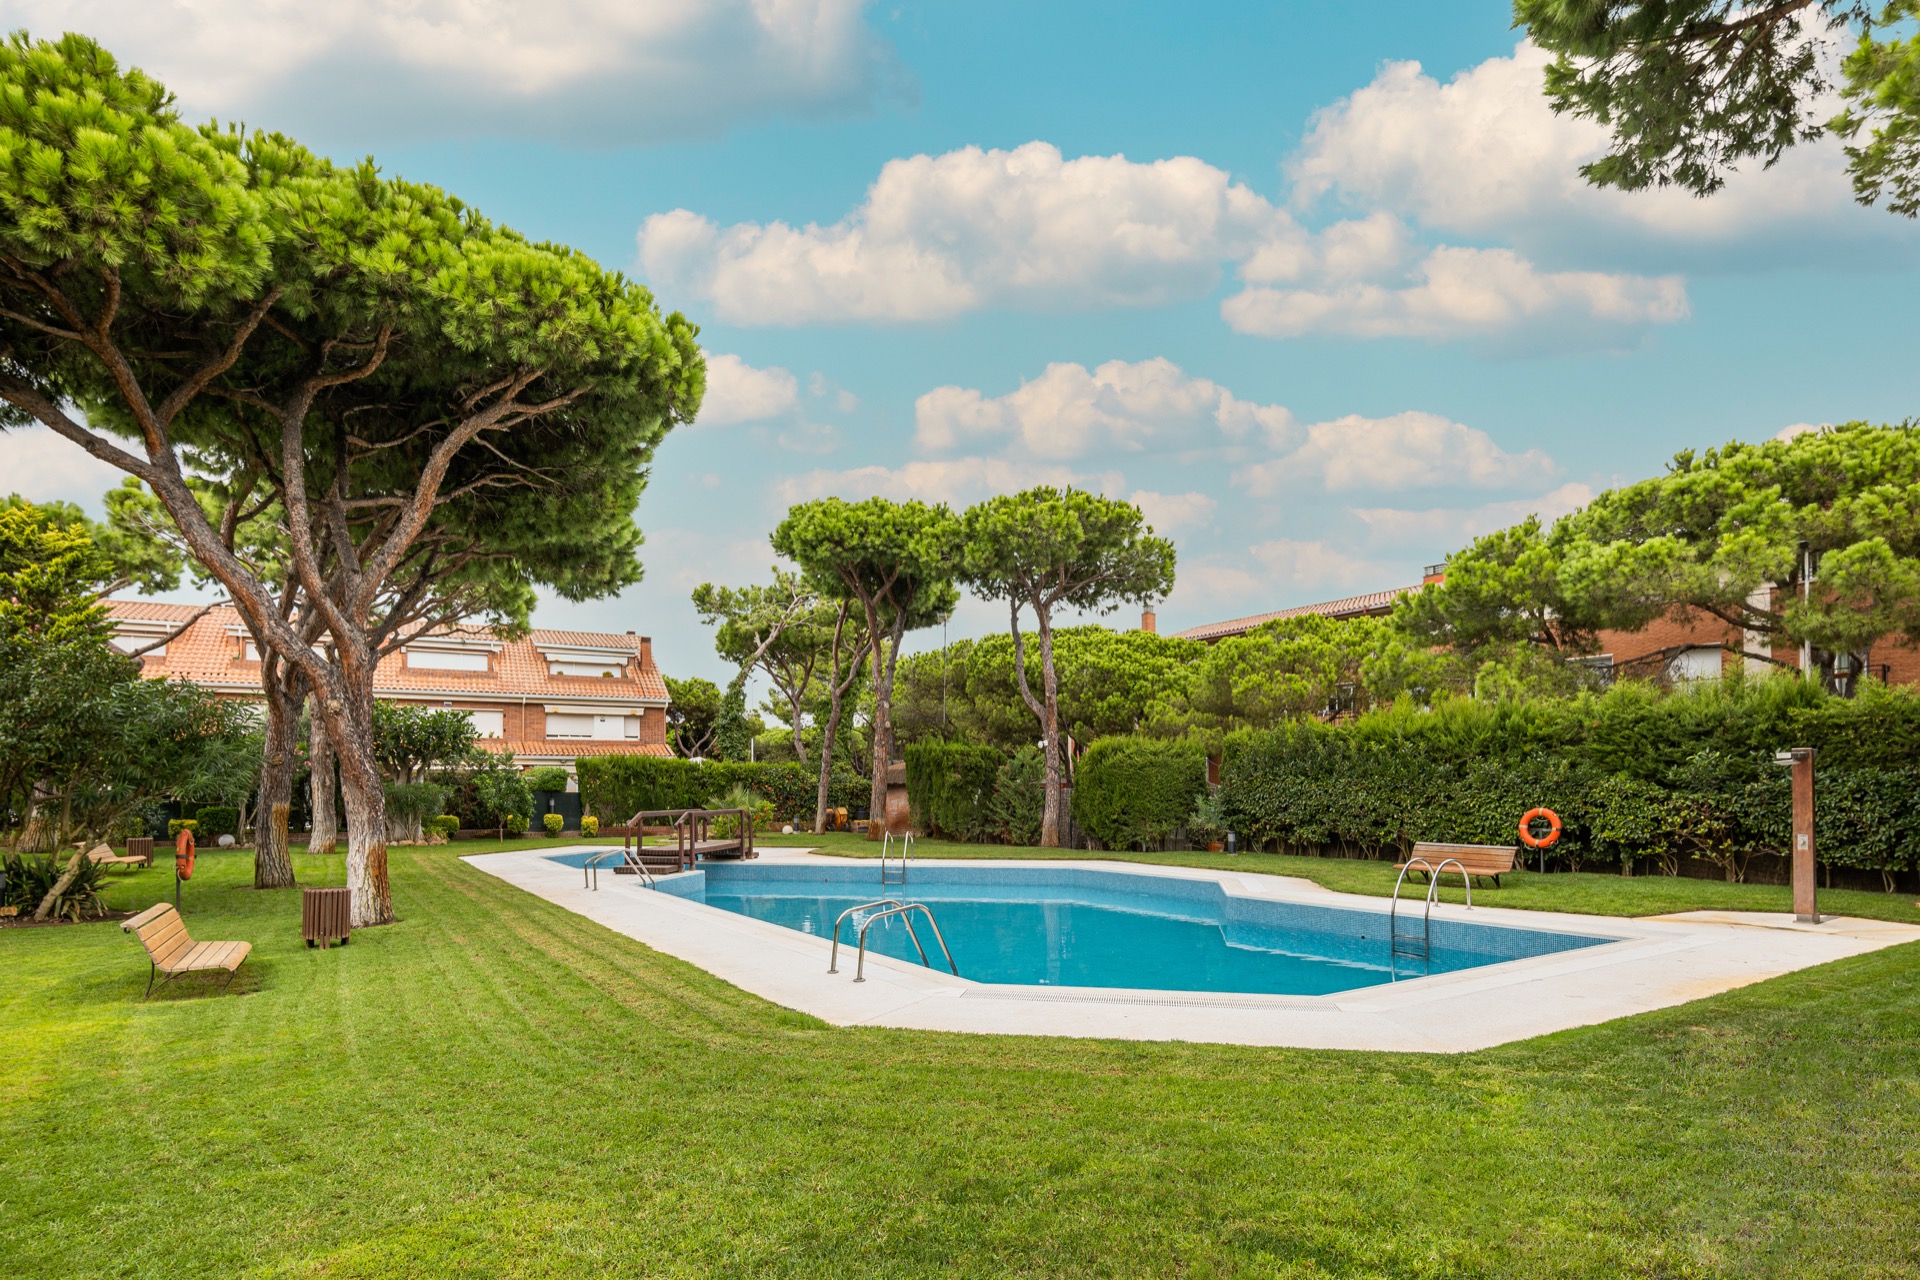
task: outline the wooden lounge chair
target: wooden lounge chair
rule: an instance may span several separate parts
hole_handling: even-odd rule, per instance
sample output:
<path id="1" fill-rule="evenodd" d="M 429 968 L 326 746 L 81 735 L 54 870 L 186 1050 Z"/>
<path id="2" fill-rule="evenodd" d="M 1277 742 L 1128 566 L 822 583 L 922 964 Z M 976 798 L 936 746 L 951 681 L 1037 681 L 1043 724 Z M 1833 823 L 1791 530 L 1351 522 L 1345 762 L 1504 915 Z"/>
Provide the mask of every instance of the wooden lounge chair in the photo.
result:
<path id="1" fill-rule="evenodd" d="M 225 971 L 228 976 L 221 989 L 230 986 L 234 973 L 251 951 L 250 942 L 195 942 L 188 934 L 177 910 L 170 903 L 159 903 L 122 924 L 123 931 L 135 934 L 150 956 L 151 970 L 145 999 L 150 997 L 157 978 L 162 985 L 188 973 Z"/>
<path id="2" fill-rule="evenodd" d="M 1426 866 L 1414 866 L 1411 874 L 1428 874 L 1427 867 L 1439 869 L 1444 861 L 1451 860 L 1459 865 L 1445 868 L 1448 873 L 1460 872 L 1469 877 L 1491 878 L 1497 889 L 1501 875 L 1515 870 L 1517 847 L 1420 842 L 1415 844 L 1408 859 L 1396 864 L 1396 870 L 1406 869 L 1417 860 L 1423 860 Z"/>
<path id="3" fill-rule="evenodd" d="M 151 866 L 152 856 L 150 851 L 143 855 L 131 850 L 125 855 L 116 855 L 109 845 L 101 844 L 88 852 L 87 857 L 90 862 L 103 867 L 142 867 Z"/>

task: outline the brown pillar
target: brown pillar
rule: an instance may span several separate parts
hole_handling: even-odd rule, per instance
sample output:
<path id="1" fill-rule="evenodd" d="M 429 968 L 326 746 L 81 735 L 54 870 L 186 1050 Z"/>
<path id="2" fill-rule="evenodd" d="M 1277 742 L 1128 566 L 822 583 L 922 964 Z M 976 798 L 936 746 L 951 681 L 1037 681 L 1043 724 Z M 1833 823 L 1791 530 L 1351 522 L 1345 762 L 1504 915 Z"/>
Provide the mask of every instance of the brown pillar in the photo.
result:
<path id="1" fill-rule="evenodd" d="M 1820 918 L 1817 908 L 1814 827 L 1815 792 L 1814 787 L 1815 750 L 1811 748 L 1795 748 L 1790 752 L 1793 814 L 1793 843 L 1791 857 L 1794 914 L 1797 922 L 1818 923 Z"/>

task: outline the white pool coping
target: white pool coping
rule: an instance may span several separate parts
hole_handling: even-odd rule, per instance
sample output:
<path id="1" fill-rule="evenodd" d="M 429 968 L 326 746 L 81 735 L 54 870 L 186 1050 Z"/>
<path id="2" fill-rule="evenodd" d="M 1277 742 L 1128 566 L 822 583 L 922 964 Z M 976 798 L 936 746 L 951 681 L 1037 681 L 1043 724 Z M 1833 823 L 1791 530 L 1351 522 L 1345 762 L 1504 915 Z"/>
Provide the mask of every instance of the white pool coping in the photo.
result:
<path id="1" fill-rule="evenodd" d="M 463 861 L 512 885 L 708 971 L 762 998 L 834 1024 L 958 1032 L 1211 1042 L 1259 1046 L 1459 1053 L 1668 1007 L 1842 958 L 1920 939 L 1920 926 L 1838 917 L 1813 925 L 1796 924 L 1790 915 L 1711 911 L 1639 919 L 1439 904 L 1434 918 L 1620 939 L 1605 944 L 1318 997 L 985 984 L 870 953 L 864 983 L 856 984 L 846 947 L 838 975 L 827 974 L 830 940 L 648 889 L 631 877 L 602 874 L 597 891 L 582 888 L 582 872 L 549 859 L 597 845 L 471 855 Z M 1386 899 L 1335 892 L 1296 877 L 1102 861 L 994 860 L 994 868 L 1082 869 L 1211 881 L 1230 894 L 1386 913 Z M 795 850 L 762 848 L 762 862 L 789 865 L 871 866 L 879 897 L 879 866 Z M 968 860 L 915 859 L 916 867 L 979 867 Z"/>

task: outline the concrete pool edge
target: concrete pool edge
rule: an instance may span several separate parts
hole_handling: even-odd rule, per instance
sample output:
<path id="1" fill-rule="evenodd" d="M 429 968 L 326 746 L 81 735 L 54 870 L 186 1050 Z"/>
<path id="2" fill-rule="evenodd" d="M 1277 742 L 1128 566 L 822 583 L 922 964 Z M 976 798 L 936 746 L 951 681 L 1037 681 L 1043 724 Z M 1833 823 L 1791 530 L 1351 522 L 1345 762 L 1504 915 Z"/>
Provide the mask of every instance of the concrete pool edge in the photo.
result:
<path id="1" fill-rule="evenodd" d="M 465 856 L 476 869 L 714 974 L 755 995 L 837 1025 L 1000 1034 L 1056 1035 L 1314 1048 L 1462 1052 L 1662 1008 L 1882 947 L 1920 940 L 1920 927 L 1841 918 L 1816 926 L 1793 926 L 1789 917 L 1716 912 L 1640 919 L 1522 911 L 1490 905 L 1436 907 L 1436 918 L 1551 932 L 1604 935 L 1618 941 L 1325 996 L 1285 996 L 982 984 L 882 956 L 868 956 L 868 982 L 854 985 L 847 965 L 838 976 L 825 973 L 829 940 L 644 888 L 628 877 L 602 876 L 598 892 L 582 889 L 580 871 L 549 859 L 587 846 Z M 1384 912 L 1385 899 L 1338 893 L 1293 877 L 1089 860 L 993 860 L 995 868 L 1078 869 L 1212 881 L 1230 895 Z M 762 860 L 768 864 L 846 866 L 862 864 L 800 851 L 766 849 Z M 979 867 L 977 861 L 925 859 L 925 867 Z"/>

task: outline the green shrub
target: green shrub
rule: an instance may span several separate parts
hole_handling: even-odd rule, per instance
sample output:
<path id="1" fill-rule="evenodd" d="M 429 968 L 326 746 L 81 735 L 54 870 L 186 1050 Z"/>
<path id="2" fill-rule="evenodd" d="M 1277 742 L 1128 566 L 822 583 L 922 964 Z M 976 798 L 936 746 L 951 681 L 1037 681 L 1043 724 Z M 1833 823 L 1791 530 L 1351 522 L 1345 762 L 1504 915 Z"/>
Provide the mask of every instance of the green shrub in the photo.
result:
<path id="1" fill-rule="evenodd" d="M 992 809 L 996 783 L 1007 754 L 998 748 L 953 742 L 927 741 L 909 745 L 904 752 L 912 823 L 929 834 L 963 841 L 979 841 L 1000 834 Z"/>
<path id="2" fill-rule="evenodd" d="M 1042 833 L 1045 802 L 1045 755 L 1038 747 L 1028 746 L 1018 750 L 999 767 L 994 780 L 988 813 L 996 835 L 1008 844 L 1027 846 L 1038 845 Z"/>
<path id="3" fill-rule="evenodd" d="M 212 841 L 223 835 L 239 836 L 239 812 L 236 806 L 201 806 L 196 813 L 196 838 Z"/>
<path id="4" fill-rule="evenodd" d="M 408 784 L 387 783 L 385 787 L 388 819 L 390 823 L 425 822 L 427 818 L 439 815 L 445 806 L 447 789 L 431 782 L 416 782 Z"/>
<path id="5" fill-rule="evenodd" d="M 494 769 L 475 774 L 470 783 L 472 800 L 471 816 L 479 827 L 502 827 L 508 814 L 530 814 L 533 808 L 533 797 L 522 776 L 509 769 Z"/>
<path id="6" fill-rule="evenodd" d="M 198 840 L 198 819 L 170 819 L 167 823 L 167 832 L 169 840 L 176 840 L 182 830 L 194 831 Z"/>
<path id="7" fill-rule="evenodd" d="M 12 906 L 22 915 L 29 915 L 36 911 L 47 894 L 65 873 L 74 854 L 34 856 L 8 852 L 0 862 L 5 872 L 5 889 L 0 895 L 0 906 Z M 99 896 L 105 880 L 105 868 L 82 856 L 73 880 L 55 901 L 51 910 L 51 915 L 78 921 L 85 916 L 102 914 L 105 908 Z"/>
<path id="8" fill-rule="evenodd" d="M 725 793 L 710 797 L 702 803 L 706 809 L 739 809 L 745 812 L 754 831 L 763 830 L 775 820 L 774 804 L 745 784 L 737 784 Z M 714 819 L 709 831 L 714 838 L 725 839 L 738 835 L 738 820 L 733 814 Z"/>
<path id="9" fill-rule="evenodd" d="M 524 781 L 531 791 L 565 792 L 567 786 L 568 778 L 567 770 L 556 765 L 529 770 L 524 776 Z"/>
<path id="10" fill-rule="evenodd" d="M 501 825 L 507 835 L 516 836 L 524 834 L 528 829 L 528 819 L 517 813 L 507 813 L 503 819 Z"/>
<path id="11" fill-rule="evenodd" d="M 461 828 L 461 819 L 454 815 L 439 815 L 428 820 L 427 825 L 428 830 L 434 834 L 446 839 L 452 839 Z"/>
<path id="12" fill-rule="evenodd" d="M 600 824 L 598 819 L 590 813 L 581 817 L 580 832 L 583 837 L 596 837 L 599 833 Z"/>
<path id="13" fill-rule="evenodd" d="M 662 757 L 608 756 L 583 758 L 576 763 L 583 809 L 607 823 L 623 823 L 642 810 L 700 808 L 708 798 L 744 784 L 773 805 L 775 814 L 782 821 L 804 822 L 812 817 L 816 801 L 817 767 L 788 763 L 701 761 Z M 865 804 L 869 785 L 850 770 L 835 769 L 831 778 L 829 805 L 849 806 Z"/>
<path id="14" fill-rule="evenodd" d="M 561 813 L 549 812 L 542 816 L 542 825 L 547 835 L 552 836 L 559 836 L 564 829 L 565 818 Z"/>
<path id="15" fill-rule="evenodd" d="M 1095 742 L 1078 764 L 1072 805 L 1074 817 L 1084 831 L 1107 849 L 1156 849 L 1182 827 L 1207 787 L 1205 755 L 1198 745 L 1186 741 L 1137 738 L 1108 738 Z"/>

